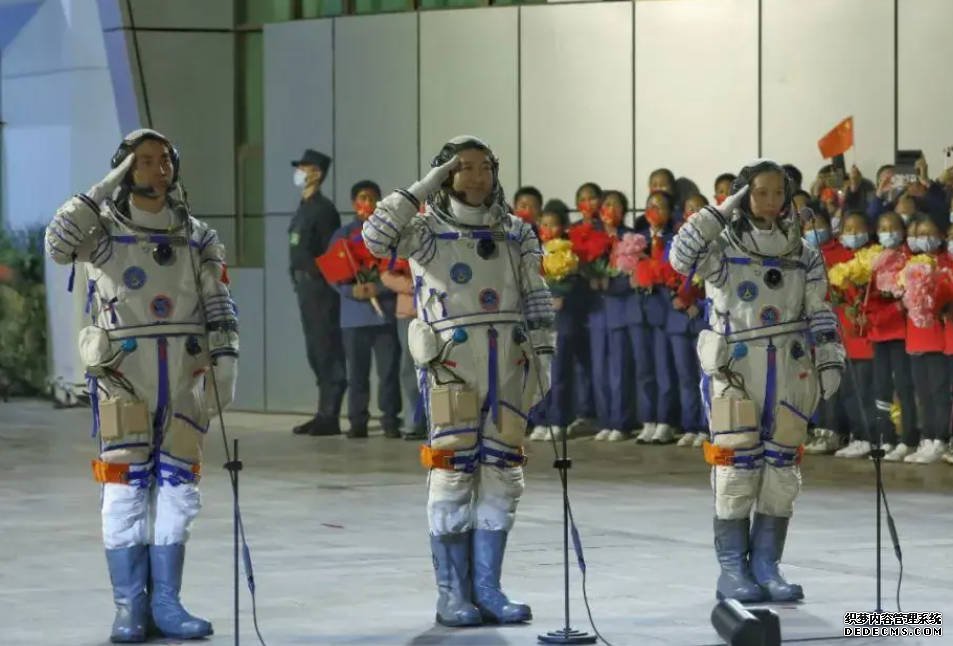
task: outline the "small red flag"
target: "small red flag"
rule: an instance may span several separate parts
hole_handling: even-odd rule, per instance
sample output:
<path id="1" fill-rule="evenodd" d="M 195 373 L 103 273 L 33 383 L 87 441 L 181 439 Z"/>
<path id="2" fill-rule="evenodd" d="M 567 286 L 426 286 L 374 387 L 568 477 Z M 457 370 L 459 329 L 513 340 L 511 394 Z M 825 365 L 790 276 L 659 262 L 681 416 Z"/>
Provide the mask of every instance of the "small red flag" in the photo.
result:
<path id="1" fill-rule="evenodd" d="M 851 116 L 844 119 L 818 141 L 818 147 L 823 158 L 828 159 L 841 155 L 854 145 L 854 137 L 853 118 Z"/>
<path id="2" fill-rule="evenodd" d="M 315 259 L 315 263 L 328 283 L 334 284 L 353 281 L 356 276 L 356 268 L 350 255 L 347 238 L 340 238 L 322 255 Z"/>

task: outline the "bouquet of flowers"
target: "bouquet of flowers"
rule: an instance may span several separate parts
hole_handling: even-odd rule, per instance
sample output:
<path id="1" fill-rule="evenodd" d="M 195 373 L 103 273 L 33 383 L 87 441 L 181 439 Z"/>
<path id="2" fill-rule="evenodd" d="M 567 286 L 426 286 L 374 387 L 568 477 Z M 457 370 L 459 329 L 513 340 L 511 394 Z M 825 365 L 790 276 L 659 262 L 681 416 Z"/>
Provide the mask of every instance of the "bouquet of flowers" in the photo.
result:
<path id="1" fill-rule="evenodd" d="M 589 223 L 583 223 L 571 228 L 568 232 L 572 250 L 578 259 L 580 273 L 604 288 L 608 283 L 608 279 L 618 274 L 617 270 L 610 265 L 609 258 L 612 247 L 612 239 L 606 232 L 596 229 Z"/>
<path id="2" fill-rule="evenodd" d="M 834 305 L 845 305 L 845 314 L 852 323 L 856 321 L 869 292 L 876 262 L 883 250 L 880 245 L 872 245 L 857 251 L 850 260 L 834 264 L 829 270 L 828 275 L 831 291 L 831 299 Z M 863 331 L 857 330 L 858 335 Z"/>
<path id="3" fill-rule="evenodd" d="M 873 262 L 872 268 L 876 275 L 875 286 L 877 290 L 893 298 L 900 298 L 903 294 L 903 288 L 900 282 L 900 275 L 906 263 L 905 255 L 897 249 L 885 249 Z"/>
<path id="4" fill-rule="evenodd" d="M 566 291 L 565 283 L 567 279 L 578 271 L 579 265 L 579 259 L 573 251 L 572 244 L 568 239 L 556 238 L 544 243 L 543 247 L 544 255 L 542 261 L 542 273 L 547 284 L 554 293 L 562 293 Z"/>
<path id="5" fill-rule="evenodd" d="M 657 287 L 664 287 L 675 291 L 679 290 L 683 282 L 683 277 L 675 271 L 665 257 L 664 245 L 656 244 L 652 248 L 649 256 L 641 260 L 634 275 L 635 283 L 639 288 L 650 291 Z"/>
<path id="6" fill-rule="evenodd" d="M 880 245 L 873 245 L 858 250 L 852 259 L 832 266 L 829 271 L 829 281 L 832 288 L 841 291 L 847 290 L 850 286 L 863 287 L 869 283 L 874 270 L 875 263 L 883 250 Z"/>
<path id="7" fill-rule="evenodd" d="M 938 266 L 936 258 L 925 254 L 911 257 L 900 274 L 898 282 L 904 290 L 902 300 L 910 319 L 916 327 L 925 328 L 934 326 L 937 321 L 937 314 L 953 300 L 953 275 L 950 270 Z"/>
<path id="8" fill-rule="evenodd" d="M 615 244 L 610 254 L 610 266 L 622 273 L 632 275 L 636 272 L 639 262 L 644 256 L 645 249 L 647 248 L 647 242 L 644 235 L 629 232 L 624 234 L 622 238 Z"/>

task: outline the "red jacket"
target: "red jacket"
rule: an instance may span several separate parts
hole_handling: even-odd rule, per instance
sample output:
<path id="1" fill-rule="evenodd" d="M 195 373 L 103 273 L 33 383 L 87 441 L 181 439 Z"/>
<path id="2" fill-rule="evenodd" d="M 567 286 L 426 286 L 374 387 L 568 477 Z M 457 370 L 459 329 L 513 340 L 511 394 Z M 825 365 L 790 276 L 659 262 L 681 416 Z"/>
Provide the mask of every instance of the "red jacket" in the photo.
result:
<path id="1" fill-rule="evenodd" d="M 847 304 L 841 304 L 834 307 L 834 311 L 838 317 L 843 338 L 844 348 L 849 359 L 868 360 L 873 358 L 873 347 L 863 328 L 847 316 Z M 846 248 L 835 239 L 822 245 L 820 249 L 829 271 L 836 264 L 852 260 L 855 255 L 854 251 Z M 866 290 L 850 287 L 844 291 L 836 290 L 843 296 L 844 300 L 850 303 L 863 303 Z"/>
<path id="2" fill-rule="evenodd" d="M 940 292 L 938 300 L 941 308 L 941 317 L 944 327 L 944 336 L 945 342 L 944 353 L 948 355 L 953 355 L 953 317 L 951 314 L 949 305 L 953 298 L 950 292 L 953 291 L 953 257 L 948 253 L 941 253 L 938 259 L 939 266 L 947 272 L 944 278 L 941 282 Z"/>
<path id="3" fill-rule="evenodd" d="M 906 316 L 900 300 L 880 291 L 876 287 L 876 281 L 878 272 L 874 272 L 871 277 L 870 291 L 866 296 L 866 302 L 863 309 L 867 322 L 867 336 L 873 343 L 900 340 L 906 340 Z M 912 254 L 904 243 L 902 251 L 908 259 Z"/>

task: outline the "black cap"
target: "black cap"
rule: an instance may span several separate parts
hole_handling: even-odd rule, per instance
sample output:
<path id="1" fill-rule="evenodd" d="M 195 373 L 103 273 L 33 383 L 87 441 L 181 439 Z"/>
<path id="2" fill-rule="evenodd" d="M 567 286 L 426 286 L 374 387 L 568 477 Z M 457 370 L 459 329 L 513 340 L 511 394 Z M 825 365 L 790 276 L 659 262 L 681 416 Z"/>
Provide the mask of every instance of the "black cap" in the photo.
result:
<path id="1" fill-rule="evenodd" d="M 323 173 L 327 173 L 332 161 L 330 157 L 313 149 L 306 149 L 300 160 L 290 162 L 292 166 L 297 167 L 300 165 L 312 165 L 321 169 Z"/>

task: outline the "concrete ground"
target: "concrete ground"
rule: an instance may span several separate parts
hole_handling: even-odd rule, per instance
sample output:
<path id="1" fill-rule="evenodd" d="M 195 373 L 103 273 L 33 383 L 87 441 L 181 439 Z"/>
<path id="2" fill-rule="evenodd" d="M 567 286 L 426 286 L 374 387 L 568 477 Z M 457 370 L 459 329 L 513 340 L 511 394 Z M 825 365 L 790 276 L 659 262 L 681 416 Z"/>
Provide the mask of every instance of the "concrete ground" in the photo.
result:
<path id="1" fill-rule="evenodd" d="M 288 429 L 302 417 L 230 413 L 225 417 L 231 436 L 239 439 L 245 467 L 241 478 L 242 510 L 255 570 L 260 627 L 269 646 L 307 644 L 515 645 L 536 643 L 536 634 L 562 628 L 561 496 L 549 444 L 528 445 L 527 487 L 510 542 L 503 582 L 512 596 L 533 605 L 532 625 L 452 631 L 433 625 L 435 591 L 426 530 L 424 473 L 418 467 L 416 445 L 375 435 L 366 440 L 292 436 Z M 709 624 L 717 569 L 712 547 L 709 478 L 699 450 L 598 443 L 583 438 L 570 442 L 572 500 L 588 567 L 588 595 L 597 629 L 615 646 L 696 645 L 721 643 Z M 0 644 L 15 646 L 47 644 L 78 646 L 106 644 L 113 610 L 99 534 L 98 491 L 88 472 L 96 441 L 90 439 L 88 410 L 55 410 L 45 401 L 16 401 L 0 405 Z M 843 613 L 875 608 L 874 477 L 870 462 L 807 456 L 804 483 L 784 560 L 786 575 L 806 588 L 806 603 L 778 607 L 785 641 L 833 645 L 843 634 Z M 900 537 L 905 567 L 900 601 L 904 611 L 942 612 L 953 619 L 953 468 L 945 464 L 925 466 L 885 464 L 887 492 Z M 215 623 L 214 644 L 232 644 L 232 508 L 220 433 L 215 425 L 208 436 L 203 509 L 189 545 L 183 598 L 191 611 Z M 883 606 L 896 611 L 897 564 L 885 529 Z M 573 627 L 589 631 L 577 569 L 573 563 L 571 587 Z M 853 639 L 852 644 L 953 644 L 953 630 L 939 638 Z M 255 644 L 249 595 L 242 589 L 241 642 Z"/>

